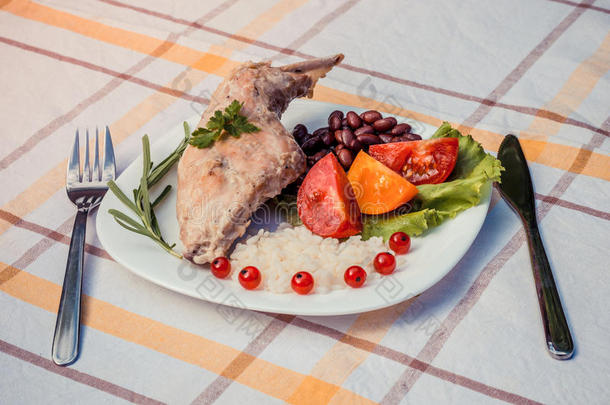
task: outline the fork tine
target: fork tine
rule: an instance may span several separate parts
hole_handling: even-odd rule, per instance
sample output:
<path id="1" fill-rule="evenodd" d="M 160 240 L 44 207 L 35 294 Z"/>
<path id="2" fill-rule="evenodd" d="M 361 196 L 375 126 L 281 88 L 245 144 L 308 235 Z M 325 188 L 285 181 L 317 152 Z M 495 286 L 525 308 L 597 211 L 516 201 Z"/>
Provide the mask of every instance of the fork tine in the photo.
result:
<path id="1" fill-rule="evenodd" d="M 79 132 L 77 128 L 71 155 L 70 156 L 67 168 L 67 181 L 66 179 L 68 185 L 77 182 L 81 181 L 80 165 L 79 150 Z"/>
<path id="2" fill-rule="evenodd" d="M 116 174 L 115 159 L 111 136 L 108 126 L 106 126 L 105 139 L 105 144 L 103 177 L 102 180 L 104 182 L 115 179 Z"/>
<path id="3" fill-rule="evenodd" d="M 86 133 L 86 140 L 85 159 L 83 167 L 83 181 L 86 182 L 90 182 L 91 180 L 91 172 L 89 150 L 89 132 L 87 128 Z"/>
<path id="4" fill-rule="evenodd" d="M 97 127 L 96 126 L 95 142 L 94 161 L 94 165 L 93 174 L 96 182 L 97 181 L 101 181 L 101 174 L 102 174 L 100 165 L 99 154 L 99 132 Z"/>

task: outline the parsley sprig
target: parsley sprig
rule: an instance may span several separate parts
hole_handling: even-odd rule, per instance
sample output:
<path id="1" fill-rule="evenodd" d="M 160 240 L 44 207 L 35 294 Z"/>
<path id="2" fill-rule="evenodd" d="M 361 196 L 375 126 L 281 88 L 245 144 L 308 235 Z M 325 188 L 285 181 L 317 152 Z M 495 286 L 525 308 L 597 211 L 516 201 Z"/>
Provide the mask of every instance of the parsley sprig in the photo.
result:
<path id="1" fill-rule="evenodd" d="M 139 222 L 130 216 L 114 208 L 108 211 L 119 225 L 128 230 L 150 238 L 169 253 L 178 258 L 183 258 L 180 254 L 174 251 L 175 244 L 169 244 L 164 240 L 155 214 L 154 209 L 169 193 L 172 185 L 167 185 L 156 198 L 151 199 L 150 190 L 156 183 L 160 181 L 163 177 L 180 158 L 187 146 L 190 135 L 190 127 L 184 122 L 185 137 L 173 152 L 154 168 L 151 159 L 149 138 L 146 134 L 142 139 L 143 151 L 143 171 L 138 188 L 133 190 L 133 200 L 130 200 L 114 181 L 109 181 L 108 186 L 118 199 L 135 214 Z"/>
<path id="2" fill-rule="evenodd" d="M 217 109 L 207 123 L 205 128 L 199 128 L 193 132 L 189 142 L 191 145 L 201 149 L 210 147 L 226 133 L 234 137 L 238 137 L 243 133 L 249 133 L 261 131 L 260 129 L 248 121 L 247 117 L 240 114 L 243 104 L 235 100 L 225 108 L 224 113 Z"/>

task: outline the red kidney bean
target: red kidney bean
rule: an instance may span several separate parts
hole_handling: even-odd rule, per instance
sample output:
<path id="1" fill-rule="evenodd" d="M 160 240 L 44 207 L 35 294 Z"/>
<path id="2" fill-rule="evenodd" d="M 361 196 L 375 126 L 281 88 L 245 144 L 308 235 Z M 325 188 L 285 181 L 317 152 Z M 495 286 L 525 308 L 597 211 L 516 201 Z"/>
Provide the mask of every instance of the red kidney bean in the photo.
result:
<path id="1" fill-rule="evenodd" d="M 342 143 L 342 129 L 340 129 L 335 131 L 334 132 L 334 136 L 337 143 L 340 144 Z"/>
<path id="2" fill-rule="evenodd" d="M 320 128 L 313 132 L 313 136 L 319 136 L 323 142 L 326 146 L 330 146 L 333 142 L 334 136 L 330 132 L 329 128 L 327 127 L 322 127 L 324 128 Z"/>
<path id="3" fill-rule="evenodd" d="M 359 135 L 368 134 L 374 134 L 375 132 L 374 128 L 372 126 L 368 125 L 364 125 L 354 131 L 354 135 L 359 136 Z"/>
<path id="4" fill-rule="evenodd" d="M 343 128 L 345 128 L 349 127 L 348 123 L 346 118 L 343 118 L 341 124 Z"/>
<path id="5" fill-rule="evenodd" d="M 358 128 L 362 125 L 362 121 L 360 117 L 354 112 L 353 111 L 349 111 L 346 116 L 347 123 L 352 129 L 356 129 Z"/>
<path id="6" fill-rule="evenodd" d="M 386 119 L 391 121 L 392 122 L 392 126 L 393 128 L 396 124 L 397 126 L 397 122 L 396 118 L 392 117 L 386 117 Z"/>
<path id="7" fill-rule="evenodd" d="M 321 146 L 322 142 L 321 138 L 318 136 L 312 136 L 307 139 L 304 142 L 301 147 L 302 147 L 303 151 L 308 152 L 312 152 L 320 146 Z"/>
<path id="8" fill-rule="evenodd" d="M 341 118 L 337 115 L 331 115 L 328 120 L 329 128 L 331 131 L 335 131 L 341 129 L 341 124 L 342 118 Z"/>
<path id="9" fill-rule="evenodd" d="M 421 140 L 422 138 L 420 135 L 416 134 L 409 133 L 401 136 L 409 141 Z"/>
<path id="10" fill-rule="evenodd" d="M 344 145 L 349 147 L 350 143 L 356 138 L 350 129 L 343 129 L 341 132 L 341 141 Z"/>
<path id="11" fill-rule="evenodd" d="M 327 127 L 323 127 L 315 130 L 312 134 L 315 136 L 320 136 L 325 132 L 329 131 L 329 128 Z"/>
<path id="12" fill-rule="evenodd" d="M 346 146 L 341 143 L 339 143 L 339 144 L 335 146 L 335 152 L 341 151 L 339 150 L 346 148 L 344 147 Z"/>
<path id="13" fill-rule="evenodd" d="M 370 111 L 363 112 L 361 115 L 362 120 L 367 124 L 371 124 L 376 121 L 380 119 L 382 119 L 382 115 L 377 111 L 373 110 L 368 110 Z"/>
<path id="14" fill-rule="evenodd" d="M 389 118 L 385 118 L 375 121 L 373 124 L 374 129 L 379 132 L 385 132 L 389 130 L 396 124 L 396 120 L 394 119 L 390 119 L 393 117 L 387 117 Z"/>
<path id="15" fill-rule="evenodd" d="M 336 116 L 338 116 L 341 121 L 344 117 L 344 116 L 343 112 L 339 110 L 335 110 L 329 115 L 329 119 L 328 119 L 330 122 L 331 117 Z"/>
<path id="16" fill-rule="evenodd" d="M 292 134 L 296 141 L 300 144 L 302 143 L 308 132 L 306 127 L 302 124 L 299 124 L 294 127 Z"/>
<path id="17" fill-rule="evenodd" d="M 353 161 L 353 156 L 352 152 L 348 149 L 345 149 L 345 148 L 338 151 L 337 154 L 338 159 L 343 166 L 346 169 L 350 167 Z"/>
<path id="18" fill-rule="evenodd" d="M 312 156 L 312 160 L 315 162 L 319 161 L 322 158 L 331 151 L 327 150 L 329 149 L 325 149 L 321 150 Z"/>
<path id="19" fill-rule="evenodd" d="M 410 124 L 404 123 L 400 123 L 402 124 L 398 124 L 389 132 L 393 135 L 401 135 L 410 132 L 411 128 Z"/>
<path id="20" fill-rule="evenodd" d="M 334 135 L 329 131 L 327 131 L 321 134 L 320 137 L 325 146 L 329 146 L 333 144 L 335 140 Z"/>
<path id="21" fill-rule="evenodd" d="M 390 134 L 382 133 L 384 134 L 380 134 L 379 137 L 383 143 L 388 143 L 392 142 L 393 138 L 394 137 Z"/>
<path id="22" fill-rule="evenodd" d="M 358 152 L 359 151 L 363 148 L 363 144 L 356 138 L 353 138 L 348 145 L 347 143 L 346 146 L 354 152 Z"/>
<path id="23" fill-rule="evenodd" d="M 357 140 L 361 142 L 362 144 L 366 145 L 370 145 L 377 144 L 382 142 L 378 136 L 373 134 L 362 134 L 357 136 Z"/>

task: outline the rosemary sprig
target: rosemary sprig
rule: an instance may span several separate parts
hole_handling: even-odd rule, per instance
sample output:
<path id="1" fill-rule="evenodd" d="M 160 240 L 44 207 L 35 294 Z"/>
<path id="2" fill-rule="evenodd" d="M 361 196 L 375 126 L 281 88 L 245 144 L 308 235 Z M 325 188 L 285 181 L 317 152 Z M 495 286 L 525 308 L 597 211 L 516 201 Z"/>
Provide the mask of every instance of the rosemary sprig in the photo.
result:
<path id="1" fill-rule="evenodd" d="M 180 254 L 174 251 L 175 243 L 170 245 L 163 238 L 153 209 L 171 192 L 171 185 L 167 185 L 156 198 L 151 201 L 150 189 L 163 178 L 163 177 L 180 158 L 189 142 L 190 130 L 188 123 L 183 123 L 185 136 L 175 150 L 160 163 L 153 167 L 150 154 L 150 143 L 147 134 L 142 138 L 143 152 L 143 170 L 138 188 L 133 190 L 133 200 L 130 200 L 114 181 L 109 181 L 108 186 L 118 199 L 138 217 L 139 222 L 122 212 L 112 208 L 108 211 L 119 225 L 130 231 L 149 237 L 170 254 L 178 258 L 183 258 Z"/>

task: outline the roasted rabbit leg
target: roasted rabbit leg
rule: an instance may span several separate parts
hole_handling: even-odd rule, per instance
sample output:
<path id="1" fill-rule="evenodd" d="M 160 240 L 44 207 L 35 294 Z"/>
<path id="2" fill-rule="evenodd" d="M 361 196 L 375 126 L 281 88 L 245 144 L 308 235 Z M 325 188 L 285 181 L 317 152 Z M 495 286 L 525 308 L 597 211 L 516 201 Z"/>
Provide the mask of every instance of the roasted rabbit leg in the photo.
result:
<path id="1" fill-rule="evenodd" d="M 187 147 L 178 165 L 178 186 L 176 211 L 180 229 L 180 238 L 184 246 L 184 257 L 198 264 L 210 262 L 216 257 L 226 255 L 233 242 L 243 234 L 250 222 L 251 214 L 268 199 L 273 197 L 305 171 L 306 157 L 292 136 L 280 122 L 281 115 L 296 97 L 311 96 L 316 82 L 343 59 L 343 54 L 330 57 L 310 60 L 280 67 L 271 67 L 270 62 L 241 64 L 219 85 L 199 124 L 202 128 L 216 110 L 224 110 L 234 99 L 244 103 L 241 112 L 253 124 L 260 128 L 259 132 L 242 134 L 239 138 L 225 136 L 208 148 L 201 149 L 191 146 Z"/>

